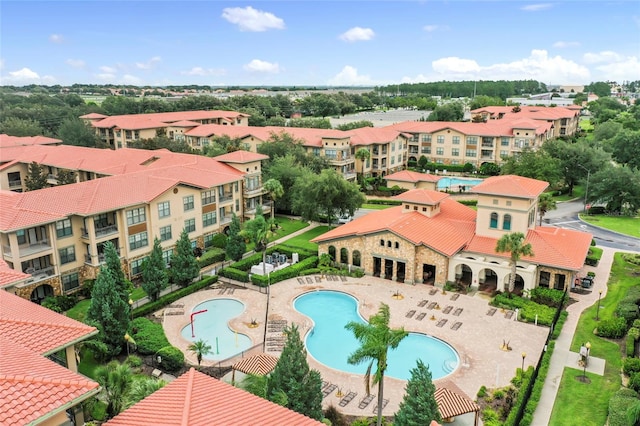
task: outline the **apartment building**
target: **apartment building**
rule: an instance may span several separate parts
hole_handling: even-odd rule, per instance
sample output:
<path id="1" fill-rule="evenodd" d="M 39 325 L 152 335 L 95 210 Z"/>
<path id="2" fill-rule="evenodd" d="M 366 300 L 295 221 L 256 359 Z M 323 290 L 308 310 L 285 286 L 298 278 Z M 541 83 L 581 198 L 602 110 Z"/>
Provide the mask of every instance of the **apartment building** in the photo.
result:
<path id="1" fill-rule="evenodd" d="M 96 113 L 87 114 L 80 117 L 85 123 L 93 127 L 100 139 L 112 149 L 126 148 L 129 142 L 144 139 L 150 139 L 162 134 L 172 139 L 182 140 L 186 131 L 194 127 L 207 124 L 216 124 L 228 126 L 247 126 L 249 115 L 232 111 L 189 111 L 109 116 Z"/>
<path id="2" fill-rule="evenodd" d="M 486 121 L 499 120 L 505 120 L 510 121 L 524 118 L 541 122 L 545 122 L 551 124 L 551 129 L 550 138 L 556 138 L 564 136 L 571 136 L 579 131 L 579 124 L 580 114 L 582 107 L 575 105 L 563 107 L 558 106 L 554 107 L 532 106 L 523 105 L 518 107 L 508 106 L 489 106 L 477 109 L 471 111 L 472 116 L 479 115 Z"/>
<path id="3" fill-rule="evenodd" d="M 95 278 L 104 258 L 104 245 L 110 241 L 118 249 L 126 275 L 131 279 L 140 275 L 142 263 L 152 249 L 154 238 L 161 240 L 165 262 L 169 262 L 175 244 L 183 229 L 187 231 L 193 247 L 206 248 L 212 244 L 213 237 L 227 229 L 234 213 L 242 219 L 252 218 L 259 204 L 267 215 L 271 207 L 255 176 L 260 176 L 263 155 L 248 152 L 230 154 L 220 159 L 194 155 L 172 153 L 166 150 L 149 151 L 126 148 L 113 151 L 69 146 L 25 146 L 0 149 L 0 205 L 0 254 L 12 269 L 30 275 L 28 279 L 9 290 L 23 297 L 39 302 L 48 296 L 62 294 L 78 290 L 84 281 Z M 63 169 L 77 172 L 77 183 L 24 192 L 8 179 L 23 182 L 29 164 L 34 161 L 49 169 L 51 182 L 55 185 L 56 173 Z"/>

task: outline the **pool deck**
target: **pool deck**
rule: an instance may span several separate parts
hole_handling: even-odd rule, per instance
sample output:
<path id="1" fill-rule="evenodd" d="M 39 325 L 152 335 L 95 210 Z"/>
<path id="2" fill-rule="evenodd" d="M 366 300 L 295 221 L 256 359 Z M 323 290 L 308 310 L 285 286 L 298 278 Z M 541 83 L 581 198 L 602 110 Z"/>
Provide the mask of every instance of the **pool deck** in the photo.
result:
<path id="1" fill-rule="evenodd" d="M 452 381 L 473 400 L 480 386 L 506 386 L 524 361 L 521 354 L 525 353 L 525 368 L 536 363 L 544 346 L 549 328 L 515 321 L 508 313 L 497 309 L 490 316 L 491 309 L 486 298 L 480 292 L 473 295 L 458 295 L 425 285 L 409 285 L 372 277 L 355 278 L 323 277 L 317 276 L 290 279 L 273 285 L 270 290 L 269 307 L 269 320 L 284 320 L 298 325 L 302 336 L 308 332 L 312 324 L 311 320 L 293 309 L 293 300 L 302 293 L 318 290 L 333 290 L 345 292 L 357 298 L 360 313 L 365 319 L 377 312 L 380 302 L 390 305 L 391 327 L 404 327 L 406 331 L 424 333 L 441 339 L 453 346 L 460 356 L 460 365 L 451 375 L 433 382 Z M 277 340 L 283 334 L 268 327 L 265 334 L 265 319 L 267 300 L 265 290 L 259 291 L 252 284 L 232 290 L 216 288 L 198 292 L 179 300 L 174 305 L 155 314 L 163 320 L 165 332 L 171 344 L 183 350 L 187 362 L 197 365 L 196 356 L 187 350 L 190 342 L 181 337 L 181 329 L 188 324 L 191 310 L 199 303 L 214 298 L 231 298 L 245 302 L 246 310 L 228 323 L 233 330 L 248 335 L 258 346 L 244 356 L 263 353 L 262 341 L 266 334 L 268 344 L 266 352 L 278 356 Z M 373 416 L 377 399 L 372 400 L 365 408 L 360 408 L 360 402 L 366 395 L 362 376 L 331 369 L 319 363 L 309 356 L 308 360 L 311 368 L 319 370 L 324 381 L 337 386 L 323 401 L 324 408 L 331 403 L 343 413 L 358 416 Z M 397 410 L 404 394 L 405 381 L 385 377 L 384 398 L 389 400 L 383 411 L 384 416 L 392 416 Z M 340 405 L 339 391 L 345 396 L 352 392 L 357 393 L 347 405 Z M 255 328 L 248 327 L 254 318 L 260 325 Z M 508 351 L 500 349 L 506 341 L 512 350 Z M 215 365 L 216 362 L 203 360 L 203 365 Z M 376 395 L 377 387 L 372 387 L 371 392 Z M 225 364 L 237 362 L 239 357 Z"/>

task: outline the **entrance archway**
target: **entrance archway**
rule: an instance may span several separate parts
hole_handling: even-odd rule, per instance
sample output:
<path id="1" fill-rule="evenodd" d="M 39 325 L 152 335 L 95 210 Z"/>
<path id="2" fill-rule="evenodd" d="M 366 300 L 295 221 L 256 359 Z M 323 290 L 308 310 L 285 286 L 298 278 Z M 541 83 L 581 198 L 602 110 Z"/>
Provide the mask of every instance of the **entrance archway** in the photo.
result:
<path id="1" fill-rule="evenodd" d="M 35 303 L 40 304 L 44 301 L 45 298 L 54 296 L 54 292 L 53 287 L 47 284 L 43 284 L 35 288 L 32 292 L 30 296 L 30 300 Z"/>
<path id="2" fill-rule="evenodd" d="M 496 290 L 498 282 L 497 281 L 498 276 L 496 272 L 489 268 L 482 269 L 479 274 L 479 291 L 491 292 Z"/>

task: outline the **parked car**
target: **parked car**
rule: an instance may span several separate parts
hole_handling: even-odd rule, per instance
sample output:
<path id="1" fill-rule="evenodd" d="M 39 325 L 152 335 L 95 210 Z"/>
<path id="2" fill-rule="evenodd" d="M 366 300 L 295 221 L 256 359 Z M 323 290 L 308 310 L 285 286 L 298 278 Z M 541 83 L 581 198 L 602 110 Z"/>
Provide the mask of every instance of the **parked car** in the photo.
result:
<path id="1" fill-rule="evenodd" d="M 583 277 L 581 281 L 581 286 L 584 288 L 591 288 L 593 285 L 594 281 L 594 277 L 588 276 L 584 277 Z"/>
<path id="2" fill-rule="evenodd" d="M 353 216 L 347 215 L 343 215 L 338 218 L 338 223 L 340 224 L 344 224 L 349 222 L 353 220 Z"/>

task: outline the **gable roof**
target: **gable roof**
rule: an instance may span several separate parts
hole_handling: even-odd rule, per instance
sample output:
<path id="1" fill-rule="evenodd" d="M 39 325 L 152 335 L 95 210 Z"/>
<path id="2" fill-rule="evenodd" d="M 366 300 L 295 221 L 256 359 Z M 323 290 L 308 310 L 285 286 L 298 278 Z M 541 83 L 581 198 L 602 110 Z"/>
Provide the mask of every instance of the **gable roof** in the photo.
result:
<path id="1" fill-rule="evenodd" d="M 159 128 L 168 126 L 175 122 L 219 119 L 230 122 L 239 117 L 249 117 L 249 115 L 233 111 L 218 111 L 220 110 L 208 111 L 201 110 L 197 111 L 191 111 L 169 112 L 138 114 L 107 116 L 99 120 L 91 122 L 92 126 L 99 128 L 118 128 L 132 130 L 138 129 Z M 100 118 L 94 117 L 83 116 L 79 118 Z"/>
<path id="2" fill-rule="evenodd" d="M 494 195 L 510 197 L 533 199 L 539 197 L 542 192 L 549 186 L 548 182 L 515 175 L 503 175 L 499 176 L 494 176 L 487 178 L 480 183 L 472 187 L 471 192 L 474 193 L 488 195 Z"/>
<path id="3" fill-rule="evenodd" d="M 233 369 L 246 374 L 256 374 L 265 376 L 274 370 L 279 358 L 268 354 L 262 353 L 250 357 L 244 358 L 233 365 Z"/>
<path id="4" fill-rule="evenodd" d="M 54 145 L 61 144 L 63 140 L 42 136 L 37 136 L 23 137 L 11 136 L 4 134 L 0 134 L 0 148 L 10 147 L 14 146 L 35 145 Z"/>
<path id="5" fill-rule="evenodd" d="M 265 160 L 269 158 L 269 156 L 262 154 L 247 151 L 243 150 L 237 150 L 232 152 L 214 157 L 217 160 L 226 163 L 233 163 L 242 164 L 256 161 Z"/>
<path id="6" fill-rule="evenodd" d="M 452 381 L 447 381 L 439 384 L 436 388 L 434 396 L 438 406 L 438 409 L 443 419 L 450 418 L 472 412 L 478 412 L 481 408 L 457 386 Z"/>
<path id="7" fill-rule="evenodd" d="M 104 424 L 110 426 L 144 426 L 151 425 L 164 426 L 255 425 L 320 426 L 322 423 L 199 372 L 192 367 L 189 371 Z"/>
<path id="8" fill-rule="evenodd" d="M 432 174 L 416 172 L 408 170 L 404 170 L 385 176 L 384 179 L 388 181 L 391 180 L 409 182 L 438 182 L 443 177 L 432 175 Z"/>
<path id="9" fill-rule="evenodd" d="M 413 189 L 400 194 L 393 197 L 394 199 L 408 202 L 426 205 L 435 205 L 439 203 L 443 200 L 449 197 L 449 194 L 443 192 L 424 189 Z"/>

